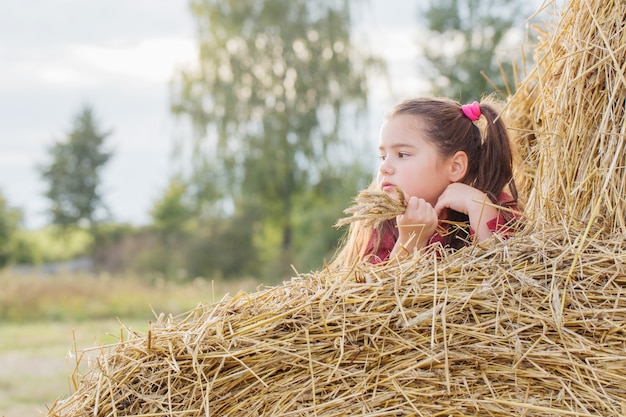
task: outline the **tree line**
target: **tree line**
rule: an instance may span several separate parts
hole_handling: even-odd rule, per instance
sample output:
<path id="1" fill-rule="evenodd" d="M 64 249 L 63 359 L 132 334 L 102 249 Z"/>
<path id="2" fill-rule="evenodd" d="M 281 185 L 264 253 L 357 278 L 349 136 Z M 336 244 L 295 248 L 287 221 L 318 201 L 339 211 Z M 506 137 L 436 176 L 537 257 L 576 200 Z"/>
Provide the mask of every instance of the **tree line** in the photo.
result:
<path id="1" fill-rule="evenodd" d="M 177 156 L 183 169 L 174 174 L 151 210 L 151 225 L 139 228 L 114 223 L 101 188 L 101 170 L 114 156 L 105 141 L 113 133 L 102 129 L 90 104 L 83 105 L 74 117 L 69 134 L 48 149 L 48 159 L 37 168 L 46 185 L 50 224 L 65 232 L 75 229 L 87 230 L 93 239 L 89 254 L 105 270 L 159 271 L 169 277 L 216 276 L 279 279 L 292 275 L 292 265 L 301 271 L 323 267 L 324 260 L 331 257 L 343 232 L 332 227 L 354 195 L 370 181 L 373 167 L 359 136 L 365 135 L 370 78 L 385 73 L 385 63 L 354 43 L 352 31 L 355 13 L 364 5 L 362 1 L 306 0 L 259 0 L 244 2 L 236 0 L 191 0 L 189 9 L 196 27 L 198 60 L 193 66 L 179 70 L 171 80 L 170 104 L 173 118 L 191 127 L 192 135 L 177 143 Z M 422 56 L 415 57 L 416 75 L 430 79 L 432 93 L 468 102 L 493 92 L 505 97 L 514 89 L 515 65 L 523 61 L 519 54 L 506 58 L 499 52 L 513 29 L 521 30 L 524 16 L 529 16 L 528 3 L 521 0 L 492 0 L 489 8 L 477 0 L 434 0 L 418 8 L 415 22 L 428 31 L 428 41 L 418 45 Z M 28 248 L 15 237 L 20 225 L 20 212 L 0 197 L 0 265 L 29 260 Z"/>

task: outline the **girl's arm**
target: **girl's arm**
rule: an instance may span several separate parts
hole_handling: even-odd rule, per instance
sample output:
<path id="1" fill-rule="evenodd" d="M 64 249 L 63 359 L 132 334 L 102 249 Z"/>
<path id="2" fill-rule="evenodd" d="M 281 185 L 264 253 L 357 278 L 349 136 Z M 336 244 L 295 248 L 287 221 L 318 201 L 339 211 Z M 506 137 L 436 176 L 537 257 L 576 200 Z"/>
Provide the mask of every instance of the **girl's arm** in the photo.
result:
<path id="1" fill-rule="evenodd" d="M 466 184 L 460 183 L 452 183 L 444 191 L 439 198 L 435 208 L 436 212 L 438 213 L 447 208 L 466 214 L 469 218 L 470 226 L 474 231 L 477 242 L 481 242 L 491 237 L 493 233 L 493 229 L 489 227 L 489 223 L 499 215 L 497 208 L 493 206 L 486 194 L 481 191 Z"/>

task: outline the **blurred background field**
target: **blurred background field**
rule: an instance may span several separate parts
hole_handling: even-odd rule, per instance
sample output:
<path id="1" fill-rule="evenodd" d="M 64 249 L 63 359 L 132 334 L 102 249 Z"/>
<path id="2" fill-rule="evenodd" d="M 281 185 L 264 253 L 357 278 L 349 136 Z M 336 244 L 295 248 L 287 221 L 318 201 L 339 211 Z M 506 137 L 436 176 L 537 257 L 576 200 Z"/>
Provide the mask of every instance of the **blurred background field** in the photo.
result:
<path id="1" fill-rule="evenodd" d="M 4 289 L 0 293 L 0 370 L 0 415 L 7 417 L 35 416 L 59 398 L 71 393 L 70 377 L 74 364 L 71 356 L 74 349 L 81 350 L 119 340 L 123 326 L 137 332 L 145 332 L 157 313 L 178 315 L 196 307 L 200 302 L 207 303 L 219 300 L 227 293 L 234 294 L 242 290 L 252 291 L 260 284 L 254 280 L 211 281 L 200 279 L 184 283 L 157 281 L 151 282 L 136 276 L 99 276 L 84 274 L 44 275 L 33 273 L 25 276 L 6 271 L 0 274 L 0 286 Z"/>

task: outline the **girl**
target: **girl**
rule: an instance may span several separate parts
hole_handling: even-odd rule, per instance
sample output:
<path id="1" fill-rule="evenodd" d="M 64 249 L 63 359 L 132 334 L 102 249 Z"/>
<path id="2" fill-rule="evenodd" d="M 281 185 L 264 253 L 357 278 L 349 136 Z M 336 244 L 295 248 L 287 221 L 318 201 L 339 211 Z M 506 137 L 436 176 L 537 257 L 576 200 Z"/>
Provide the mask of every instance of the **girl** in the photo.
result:
<path id="1" fill-rule="evenodd" d="M 404 101 L 395 106 L 387 117 L 380 131 L 379 152 L 381 161 L 377 176 L 372 186 L 398 199 L 397 187 L 406 194 L 407 206 L 403 214 L 367 230 L 356 222 L 351 225 L 346 243 L 335 260 L 334 265 L 352 265 L 356 260 L 364 259 L 374 263 L 405 257 L 433 243 L 439 243 L 445 248 L 457 249 L 473 242 L 481 242 L 491 237 L 494 232 L 509 232 L 516 208 L 518 196 L 513 177 L 513 153 L 506 129 L 494 107 L 484 102 L 461 106 L 458 102 L 437 98 L 419 98 Z M 478 125 L 479 121 L 485 125 L 482 130 Z"/>

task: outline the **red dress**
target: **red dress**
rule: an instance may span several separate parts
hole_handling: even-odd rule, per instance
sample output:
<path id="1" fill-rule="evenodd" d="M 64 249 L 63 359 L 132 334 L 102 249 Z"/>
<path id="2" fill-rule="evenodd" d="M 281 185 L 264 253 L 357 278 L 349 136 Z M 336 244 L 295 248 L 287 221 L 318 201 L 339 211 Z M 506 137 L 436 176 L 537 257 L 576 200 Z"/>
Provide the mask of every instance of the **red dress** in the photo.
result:
<path id="1" fill-rule="evenodd" d="M 377 231 L 375 230 L 366 247 L 365 256 L 371 263 L 376 264 L 381 263 L 388 260 L 391 252 L 395 245 L 397 237 L 388 228 L 384 228 L 382 238 L 378 248 L 374 253 L 374 249 L 377 239 Z M 498 216 L 487 222 L 487 226 L 492 232 L 501 234 L 504 236 L 510 235 L 513 230 L 511 226 L 511 218 L 518 217 L 514 214 L 506 216 L 499 210 Z M 438 231 L 448 230 L 449 226 L 440 221 L 437 230 L 429 239 L 428 244 L 439 243 L 444 244 L 446 233 L 441 233 Z M 499 203 L 503 204 L 511 201 L 511 197 L 504 193 L 500 196 Z M 470 227 L 469 232 L 470 236 L 473 236 L 474 231 Z"/>

